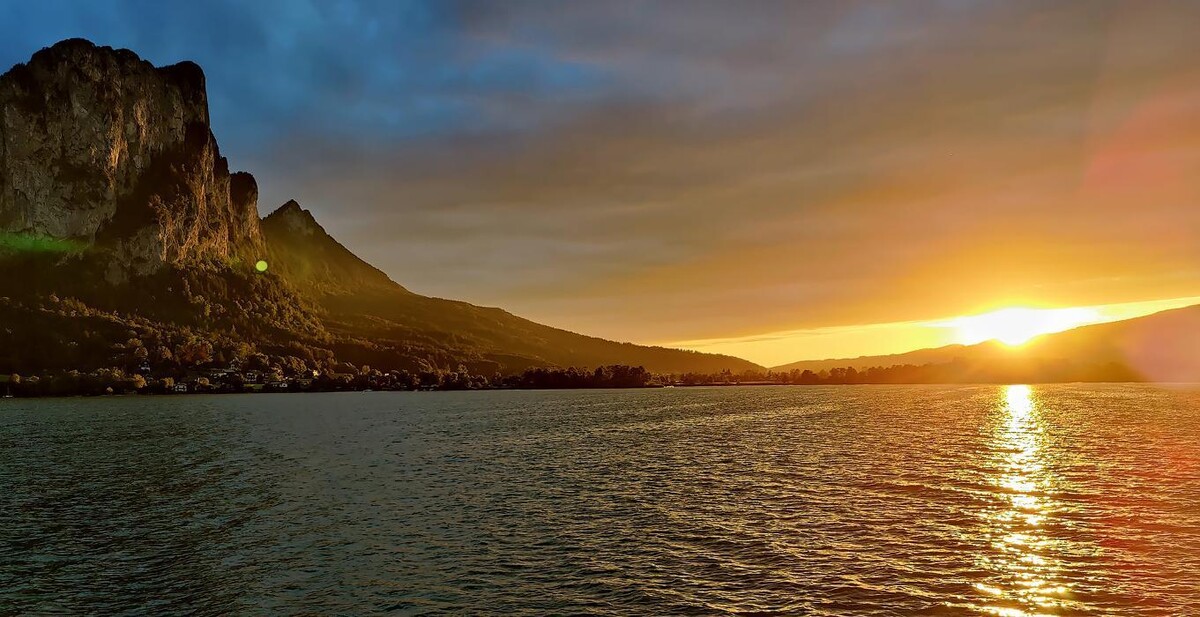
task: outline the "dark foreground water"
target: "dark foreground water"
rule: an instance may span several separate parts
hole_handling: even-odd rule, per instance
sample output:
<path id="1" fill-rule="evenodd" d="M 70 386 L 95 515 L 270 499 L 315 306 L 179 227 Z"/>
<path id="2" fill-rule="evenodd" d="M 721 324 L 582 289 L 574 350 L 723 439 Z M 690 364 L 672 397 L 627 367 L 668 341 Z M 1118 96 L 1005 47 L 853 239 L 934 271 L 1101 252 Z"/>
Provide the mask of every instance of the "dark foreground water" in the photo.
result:
<path id="1" fill-rule="evenodd" d="M 1200 615 L 1200 396 L 1194 392 L 1128 385 L 1062 386 L 751 388 L 560 392 L 380 393 L 0 401 L 0 613 L 159 614 L 527 614 L 666 615 L 776 614 L 849 615 Z"/>

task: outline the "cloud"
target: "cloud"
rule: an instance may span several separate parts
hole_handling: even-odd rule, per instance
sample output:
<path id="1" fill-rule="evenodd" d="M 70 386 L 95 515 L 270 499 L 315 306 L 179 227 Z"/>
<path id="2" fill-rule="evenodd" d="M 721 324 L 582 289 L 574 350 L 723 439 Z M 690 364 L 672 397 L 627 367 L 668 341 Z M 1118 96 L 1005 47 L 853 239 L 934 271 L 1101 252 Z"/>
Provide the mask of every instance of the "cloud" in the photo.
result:
<path id="1" fill-rule="evenodd" d="M 621 339 L 664 341 L 945 316 L 1005 298 L 1088 304 L 1195 294 L 1198 222 L 1194 117 L 1200 78 L 1190 66 L 1200 44 L 1186 27 L 1200 10 L 1193 5 L 1092 2 L 660 2 L 378 2 L 217 4 L 193 9 L 181 3 L 42 4 L 7 9 L 30 28 L 0 46 L 0 59 L 19 60 L 53 39 L 76 34 L 134 49 L 158 63 L 194 58 L 206 68 L 218 137 L 235 167 L 253 170 L 262 188 L 264 210 L 293 197 L 309 207 L 340 240 L 414 290 L 501 306 L 549 323 Z"/>

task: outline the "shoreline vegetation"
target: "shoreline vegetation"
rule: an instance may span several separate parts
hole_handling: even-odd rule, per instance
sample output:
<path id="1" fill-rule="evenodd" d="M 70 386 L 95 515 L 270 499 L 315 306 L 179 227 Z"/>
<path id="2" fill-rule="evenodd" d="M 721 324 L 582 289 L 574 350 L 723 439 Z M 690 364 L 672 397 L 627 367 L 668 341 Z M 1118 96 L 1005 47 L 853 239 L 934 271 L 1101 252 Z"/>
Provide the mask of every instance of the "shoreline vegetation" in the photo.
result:
<path id="1" fill-rule="evenodd" d="M 1090 366 L 995 367 L 983 368 L 961 361 L 939 364 L 875 367 L 862 370 L 850 367 L 827 370 L 756 371 L 654 375 L 641 366 L 607 365 L 592 369 L 566 368 L 533 368 L 518 374 L 473 375 L 461 364 L 455 371 L 432 368 L 419 371 L 397 370 L 386 371 L 348 364 L 322 370 L 311 369 L 302 363 L 273 363 L 264 356 L 252 356 L 244 367 L 238 362 L 225 366 L 198 366 L 190 368 L 152 369 L 145 364 L 133 370 L 114 367 L 85 372 L 72 370 L 30 375 L 15 373 L 0 376 L 0 395 L 7 397 L 41 397 L 146 394 L 211 394 L 265 392 L 422 391 L 581 389 L 617 389 L 705 386 L 832 385 L 1107 382 L 1148 382 L 1126 366 L 1113 363 Z"/>

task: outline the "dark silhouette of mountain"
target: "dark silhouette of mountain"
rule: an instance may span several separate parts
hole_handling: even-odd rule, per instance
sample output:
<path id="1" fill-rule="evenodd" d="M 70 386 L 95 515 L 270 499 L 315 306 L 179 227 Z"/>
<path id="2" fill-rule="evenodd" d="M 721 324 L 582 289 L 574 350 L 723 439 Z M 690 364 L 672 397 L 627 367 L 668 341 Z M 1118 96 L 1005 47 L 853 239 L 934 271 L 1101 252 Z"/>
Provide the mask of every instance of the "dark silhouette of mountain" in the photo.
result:
<path id="1" fill-rule="evenodd" d="M 804 360 L 773 367 L 773 371 L 810 370 L 816 372 L 838 368 L 853 367 L 857 369 L 878 366 L 940 364 L 969 356 L 1000 354 L 1005 352 L 1003 344 L 993 341 L 989 341 L 973 346 L 967 346 L 958 344 L 935 348 L 926 348 L 903 353 L 849 358 L 835 358 L 815 360 Z"/>
<path id="2" fill-rule="evenodd" d="M 641 365 L 653 372 L 744 370 L 760 367 L 739 358 L 614 342 L 537 324 L 501 310 L 413 294 L 329 236 L 311 215 L 292 200 L 261 221 L 257 214 L 258 186 L 250 173 L 230 172 L 210 128 L 204 73 L 190 62 L 157 68 L 133 54 L 74 38 L 44 49 L 0 77 L 0 324 L 0 372 L 154 365 L 188 368 L 255 359 L 261 363 L 333 371 L 349 363 L 382 369 L 455 370 L 460 365 L 477 374 L 514 373 L 541 366 Z"/>
<path id="3" fill-rule="evenodd" d="M 305 292 L 319 296 L 358 293 L 370 290 L 407 291 L 384 273 L 353 254 L 350 250 L 332 238 L 310 213 L 293 200 L 287 202 L 262 220 L 262 231 L 267 240 L 266 255 L 270 270 Z"/>
<path id="4" fill-rule="evenodd" d="M 1011 347 L 992 341 L 969 346 L 956 345 L 892 355 L 797 362 L 773 368 L 777 372 L 810 370 L 816 372 L 843 367 L 859 369 L 905 365 L 945 365 L 955 363 L 965 368 L 961 373 L 990 376 L 1009 376 L 1014 380 L 1129 380 L 1167 382 L 1200 382 L 1200 306 L 1191 306 L 1132 319 L 1080 327 L 1062 332 L 1040 336 L 1020 346 Z"/>
<path id="5" fill-rule="evenodd" d="M 733 357 L 608 341 L 538 324 L 496 308 L 477 306 L 462 302 L 413 294 L 358 257 L 327 234 L 310 213 L 291 200 L 265 218 L 262 225 L 272 268 L 320 305 L 332 333 L 363 336 L 378 344 L 404 346 L 427 340 L 458 351 L 465 357 L 495 363 L 510 371 L 535 366 L 599 366 L 620 363 L 642 365 L 657 373 L 755 368 L 755 364 Z"/>

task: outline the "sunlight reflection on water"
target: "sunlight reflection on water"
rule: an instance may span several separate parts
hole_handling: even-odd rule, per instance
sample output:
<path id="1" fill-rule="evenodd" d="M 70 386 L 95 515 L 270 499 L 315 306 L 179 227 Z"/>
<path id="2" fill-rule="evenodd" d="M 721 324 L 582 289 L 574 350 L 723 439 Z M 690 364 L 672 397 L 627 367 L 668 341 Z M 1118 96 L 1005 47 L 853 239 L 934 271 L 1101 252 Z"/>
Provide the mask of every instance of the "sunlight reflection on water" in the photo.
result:
<path id="1" fill-rule="evenodd" d="M 983 515 L 992 551 L 979 556 L 979 565 L 992 574 L 986 582 L 979 582 L 974 585 L 984 596 L 983 611 L 1007 617 L 1019 617 L 1052 614 L 1071 605 L 1071 588 L 1060 582 L 1057 575 L 1063 564 L 1055 557 L 1056 541 L 1045 532 L 1045 526 L 1056 510 L 1053 495 L 1055 482 L 1044 461 L 1045 439 L 1034 390 L 1028 385 L 1010 385 L 1005 388 L 998 403 L 1004 416 L 993 438 L 995 476 L 993 482 L 996 491 L 1007 503 L 1002 507 L 985 510 Z"/>

